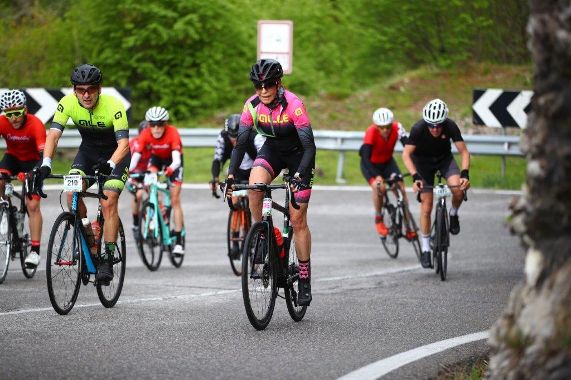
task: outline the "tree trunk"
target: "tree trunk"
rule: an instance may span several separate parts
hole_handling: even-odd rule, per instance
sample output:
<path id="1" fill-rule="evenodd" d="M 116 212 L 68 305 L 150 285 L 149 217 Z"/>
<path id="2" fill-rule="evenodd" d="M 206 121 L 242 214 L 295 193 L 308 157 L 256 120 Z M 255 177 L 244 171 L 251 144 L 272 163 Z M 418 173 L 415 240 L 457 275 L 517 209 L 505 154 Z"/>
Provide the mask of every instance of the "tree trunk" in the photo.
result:
<path id="1" fill-rule="evenodd" d="M 531 12 L 528 24 L 529 44 L 534 64 L 534 95 L 527 129 L 522 139 L 522 146 L 528 158 L 527 172 L 528 176 L 522 197 L 512 205 L 511 228 L 521 239 L 527 250 L 525 266 L 525 281 L 514 289 L 504 313 L 492 328 L 490 334 L 491 356 L 488 376 L 493 379 L 571 379 L 571 98 L 571 0 L 531 0 Z"/>

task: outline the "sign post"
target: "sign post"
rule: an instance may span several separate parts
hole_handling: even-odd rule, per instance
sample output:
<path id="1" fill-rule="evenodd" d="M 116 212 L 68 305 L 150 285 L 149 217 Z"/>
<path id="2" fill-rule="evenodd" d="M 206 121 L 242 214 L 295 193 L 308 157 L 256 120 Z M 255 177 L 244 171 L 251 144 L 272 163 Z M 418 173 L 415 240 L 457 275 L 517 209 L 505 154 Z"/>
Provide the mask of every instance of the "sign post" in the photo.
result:
<path id="1" fill-rule="evenodd" d="M 258 59 L 268 58 L 277 60 L 281 64 L 285 74 L 289 74 L 292 72 L 293 60 L 293 22 L 290 20 L 259 20 L 257 27 L 257 55 Z"/>

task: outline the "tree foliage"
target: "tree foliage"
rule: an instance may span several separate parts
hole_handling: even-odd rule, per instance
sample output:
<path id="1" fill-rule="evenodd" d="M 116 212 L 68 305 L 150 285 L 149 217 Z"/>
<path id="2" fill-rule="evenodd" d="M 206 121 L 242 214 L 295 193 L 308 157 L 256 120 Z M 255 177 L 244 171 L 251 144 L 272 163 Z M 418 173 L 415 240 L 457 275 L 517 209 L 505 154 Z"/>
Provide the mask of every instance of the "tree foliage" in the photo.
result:
<path id="1" fill-rule="evenodd" d="M 0 87 L 67 86 L 71 69 L 81 62 L 92 62 L 103 70 L 106 85 L 132 87 L 135 115 L 140 116 L 151 104 L 161 104 L 169 108 L 175 117 L 188 120 L 219 110 L 237 109 L 251 90 L 248 78 L 249 68 L 256 58 L 256 22 L 261 19 L 288 19 L 294 22 L 294 44 L 293 73 L 285 79 L 286 85 L 302 95 L 326 94 L 336 97 L 346 96 L 360 86 L 367 86 L 372 79 L 423 65 L 452 66 L 468 60 L 521 63 L 529 60 L 525 51 L 525 20 L 529 11 L 519 0 L 404 0 L 397 2 L 389 0 L 267 0 L 262 4 L 252 0 L 214 0 L 207 2 L 196 0 L 124 0 L 117 2 L 101 0 L 19 0 L 16 5 L 8 6 L 0 16 Z"/>

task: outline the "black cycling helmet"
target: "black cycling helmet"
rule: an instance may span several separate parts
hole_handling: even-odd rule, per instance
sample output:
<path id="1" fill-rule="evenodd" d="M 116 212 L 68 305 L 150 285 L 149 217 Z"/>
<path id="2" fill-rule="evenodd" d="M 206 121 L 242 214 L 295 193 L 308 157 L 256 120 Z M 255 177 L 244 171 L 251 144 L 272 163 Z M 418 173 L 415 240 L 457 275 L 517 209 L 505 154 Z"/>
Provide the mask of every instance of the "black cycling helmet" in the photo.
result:
<path id="1" fill-rule="evenodd" d="M 73 85 L 98 84 L 102 83 L 102 74 L 100 70 L 96 66 L 89 64 L 83 64 L 76 67 L 73 71 L 71 75 L 71 82 Z"/>
<path id="2" fill-rule="evenodd" d="M 281 64 L 277 60 L 269 59 L 261 59 L 254 64 L 251 69 L 250 76 L 250 80 L 254 82 L 264 82 L 268 80 L 277 80 L 283 77 L 283 70 Z"/>
<path id="3" fill-rule="evenodd" d="M 237 137 L 238 133 L 238 131 L 241 115 L 237 114 L 231 114 L 225 121 L 225 129 L 230 137 Z"/>

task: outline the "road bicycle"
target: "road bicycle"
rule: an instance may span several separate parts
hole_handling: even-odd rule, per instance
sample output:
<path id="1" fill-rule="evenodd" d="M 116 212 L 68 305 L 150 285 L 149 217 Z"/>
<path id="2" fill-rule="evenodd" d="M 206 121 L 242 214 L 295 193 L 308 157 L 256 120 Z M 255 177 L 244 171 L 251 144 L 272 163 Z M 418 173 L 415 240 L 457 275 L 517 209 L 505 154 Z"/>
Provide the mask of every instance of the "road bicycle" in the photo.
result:
<path id="1" fill-rule="evenodd" d="M 436 204 L 433 223 L 431 229 L 430 240 L 432 248 L 432 261 L 431 265 L 435 270 L 436 274 L 440 275 L 441 281 L 445 281 L 447 276 L 448 249 L 450 244 L 449 219 L 449 215 L 447 211 L 447 203 L 446 199 L 452 194 L 450 189 L 458 186 L 450 186 L 442 182 L 443 176 L 440 172 L 436 172 L 437 184 L 432 187 L 433 193 L 436 198 Z M 464 201 L 468 200 L 466 191 L 464 189 Z M 416 197 L 420 202 L 420 192 Z M 426 188 L 430 188 L 428 185 Z"/>
<path id="2" fill-rule="evenodd" d="M 115 305 L 121 293 L 124 280 L 126 264 L 126 247 L 125 236 L 122 224 L 119 218 L 118 239 L 113 260 L 113 280 L 108 284 L 103 284 L 96 280 L 97 265 L 101 256 L 101 251 L 105 246 L 104 239 L 99 236 L 95 236 L 95 247 L 90 247 L 88 243 L 89 239 L 83 227 L 78 207 L 80 198 L 108 199 L 103 193 L 103 183 L 107 177 L 96 172 L 94 176 L 68 175 L 51 174 L 48 178 L 63 179 L 64 188 L 60 196 L 60 204 L 63 211 L 56 219 L 51 232 L 47 249 L 46 272 L 48 292 L 51 303 L 56 312 L 63 315 L 69 313 L 73 307 L 77 299 L 81 283 L 85 285 L 92 283 L 96 288 L 99 299 L 103 306 L 109 308 Z M 70 211 L 65 211 L 61 201 L 63 192 L 72 192 L 72 198 Z M 83 180 L 91 180 L 97 183 L 97 193 L 83 191 Z M 104 221 L 101 205 L 98 201 L 97 215 L 96 219 L 102 232 L 104 229 Z M 45 194 L 39 189 L 40 195 L 45 198 Z"/>
<path id="3" fill-rule="evenodd" d="M 180 268 L 184 259 L 184 255 L 179 255 L 172 252 L 176 241 L 174 230 L 170 230 L 172 206 L 171 208 L 170 188 L 171 184 L 168 178 L 165 177 L 163 172 L 153 173 L 149 173 L 142 174 L 144 179 L 143 182 L 148 194 L 148 198 L 142 202 L 141 208 L 139 212 L 139 227 L 138 236 L 136 240 L 137 249 L 144 264 L 150 271 L 156 271 L 159 267 L 161 263 L 164 250 L 168 252 L 170 261 L 176 268 Z M 183 224 L 183 228 L 181 232 L 183 249 L 185 248 L 186 232 Z M 160 176 L 163 181 L 158 181 Z"/>
<path id="4" fill-rule="evenodd" d="M 262 330 L 266 328 L 272 317 L 277 296 L 285 299 L 289 314 L 294 321 L 301 321 L 305 315 L 308 306 L 300 306 L 297 301 L 298 295 L 296 290 L 299 277 L 299 264 L 295 248 L 295 241 L 294 232 L 290 220 L 289 203 L 298 210 L 299 206 L 295 201 L 290 185 L 290 179 L 284 175 L 284 184 L 269 184 L 259 183 L 251 185 L 241 184 L 233 184 L 233 190 L 240 190 L 263 191 L 264 195 L 262 211 L 262 220 L 252 225 L 247 235 L 242 253 L 242 272 L 241 276 L 243 300 L 247 316 L 252 326 L 258 330 Z M 284 206 L 272 201 L 272 190 L 286 189 Z M 282 231 L 274 227 L 272 209 L 283 214 L 283 226 Z M 278 294 L 279 288 L 284 288 L 284 297 Z M 283 244 L 279 244 L 276 238 L 283 240 Z"/>
<path id="5" fill-rule="evenodd" d="M 232 270 L 236 276 L 240 276 L 242 272 L 241 259 L 246 236 L 249 231 L 252 224 L 251 213 L 249 207 L 248 195 L 247 190 L 237 190 L 232 192 L 232 197 L 237 197 L 238 199 L 236 207 L 231 201 L 229 202 L 230 210 L 228 215 L 227 230 L 227 246 L 229 259 Z M 238 249 L 233 249 L 235 247 Z"/>
<path id="6" fill-rule="evenodd" d="M 31 238 L 28 224 L 25 219 L 28 214 L 25 199 L 28 192 L 28 186 L 26 180 L 22 182 L 21 192 L 16 191 L 12 183 L 6 182 L 5 185 L 4 197 L 0 198 L 0 284 L 4 282 L 7 276 L 10 261 L 15 261 L 18 257 L 24 276 L 29 279 L 35 275 L 37 267 L 26 267 L 25 260 L 30 251 L 31 243 Z M 3 176 L 2 179 L 6 181 L 23 179 L 24 173 L 20 173 L 20 176 Z M 15 197 L 19 203 L 19 208 L 12 204 L 12 197 Z"/>
<path id="7" fill-rule="evenodd" d="M 384 222 L 388 230 L 388 235 L 380 238 L 383 246 L 387 254 L 392 258 L 397 258 L 399 251 L 399 239 L 403 238 L 411 243 L 413 247 L 418 260 L 420 261 L 421 249 L 418 231 L 418 227 L 410 211 L 399 183 L 400 178 L 395 177 L 384 180 L 385 188 L 385 192 L 381 191 L 381 184 L 377 182 L 377 189 L 378 195 L 383 197 L 384 201 L 382 211 Z M 414 231 L 414 237 L 406 234 L 410 231 Z"/>

